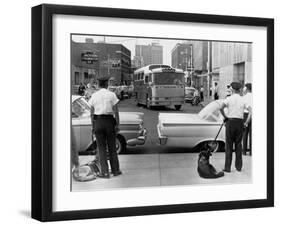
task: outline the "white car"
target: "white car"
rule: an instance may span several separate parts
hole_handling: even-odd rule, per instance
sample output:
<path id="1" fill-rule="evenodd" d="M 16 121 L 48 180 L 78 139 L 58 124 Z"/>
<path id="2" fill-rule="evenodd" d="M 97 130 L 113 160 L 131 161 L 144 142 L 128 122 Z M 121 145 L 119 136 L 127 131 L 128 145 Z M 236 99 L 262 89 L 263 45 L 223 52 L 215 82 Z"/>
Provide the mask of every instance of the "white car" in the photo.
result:
<path id="1" fill-rule="evenodd" d="M 74 134 L 75 144 L 77 151 L 82 154 L 89 150 L 95 149 L 95 137 L 92 137 L 92 127 L 90 115 L 90 107 L 84 98 L 84 97 L 73 95 L 72 98 L 72 125 Z M 146 130 L 143 126 L 143 113 L 137 112 L 119 112 L 120 125 L 119 126 L 120 131 L 117 135 L 116 140 L 116 145 L 117 153 L 126 152 L 126 146 L 144 145 L 146 138 Z"/>
<path id="2" fill-rule="evenodd" d="M 217 100 L 212 102 L 205 107 L 197 114 L 191 114 L 183 113 L 179 114 L 169 113 L 159 113 L 157 129 L 160 142 L 161 145 L 174 146 L 190 148 L 198 148 L 202 145 L 206 143 L 213 146 L 215 151 L 222 149 L 225 143 L 225 130 L 224 125 L 217 138 L 216 143 L 214 140 L 223 122 L 223 117 L 219 111 L 221 104 L 221 100 Z"/>

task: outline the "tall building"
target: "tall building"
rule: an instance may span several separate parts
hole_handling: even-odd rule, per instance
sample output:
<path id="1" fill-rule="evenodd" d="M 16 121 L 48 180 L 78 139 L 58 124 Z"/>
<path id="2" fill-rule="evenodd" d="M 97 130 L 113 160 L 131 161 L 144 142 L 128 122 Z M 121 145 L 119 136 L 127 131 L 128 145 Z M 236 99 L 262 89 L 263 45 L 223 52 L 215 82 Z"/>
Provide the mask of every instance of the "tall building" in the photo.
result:
<path id="1" fill-rule="evenodd" d="M 199 76 L 207 72 L 208 49 L 208 43 L 205 41 L 187 41 L 183 43 L 179 43 L 172 49 L 171 53 L 171 57 L 172 67 L 182 69 L 186 73 L 188 77 L 186 81 L 187 85 L 198 86 L 203 85 L 202 82 L 198 76 Z"/>
<path id="2" fill-rule="evenodd" d="M 96 82 L 98 77 L 109 75 L 111 77 L 113 77 L 116 85 L 127 84 L 131 84 L 131 52 L 127 48 L 120 44 L 98 43 L 94 43 L 94 40 L 87 39 L 86 42 L 72 42 L 71 49 L 71 79 L 74 90 L 76 90 L 77 86 L 82 82 L 86 84 Z"/>
<path id="3" fill-rule="evenodd" d="M 227 85 L 234 81 L 240 82 L 243 86 L 246 83 L 252 82 L 252 43 L 245 43 L 223 42 L 212 42 L 212 73 L 218 76 L 212 77 L 212 82 L 218 82 L 219 94 L 221 97 L 225 97 L 226 87 Z"/>
<path id="4" fill-rule="evenodd" d="M 163 64 L 163 46 L 162 46 L 157 43 L 152 43 L 149 45 L 136 45 L 135 48 L 135 55 L 134 59 L 135 65 L 137 68 L 145 66 L 151 64 Z"/>
<path id="5" fill-rule="evenodd" d="M 187 42 L 183 43 L 179 43 L 172 49 L 171 54 L 171 63 L 173 68 L 178 68 L 184 70 L 182 71 L 187 71 L 191 69 L 192 65 L 191 54 L 191 48 L 192 43 L 190 42 Z"/>

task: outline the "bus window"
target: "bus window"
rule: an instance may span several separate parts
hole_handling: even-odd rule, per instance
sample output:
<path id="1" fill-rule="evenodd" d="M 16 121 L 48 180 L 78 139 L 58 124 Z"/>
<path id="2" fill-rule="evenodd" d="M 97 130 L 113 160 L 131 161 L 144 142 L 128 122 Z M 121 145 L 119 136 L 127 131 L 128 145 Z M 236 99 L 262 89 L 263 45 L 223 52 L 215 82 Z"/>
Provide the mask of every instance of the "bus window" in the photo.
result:
<path id="1" fill-rule="evenodd" d="M 148 83 L 149 81 L 149 77 L 150 76 L 146 75 L 144 81 L 144 83 Z"/>
<path id="2" fill-rule="evenodd" d="M 179 85 L 184 84 L 184 74 L 182 73 L 172 73 L 167 72 L 163 73 L 155 73 L 154 76 L 154 81 L 156 85 Z"/>
<path id="3" fill-rule="evenodd" d="M 149 74 L 148 79 L 149 82 L 152 82 L 152 74 Z"/>

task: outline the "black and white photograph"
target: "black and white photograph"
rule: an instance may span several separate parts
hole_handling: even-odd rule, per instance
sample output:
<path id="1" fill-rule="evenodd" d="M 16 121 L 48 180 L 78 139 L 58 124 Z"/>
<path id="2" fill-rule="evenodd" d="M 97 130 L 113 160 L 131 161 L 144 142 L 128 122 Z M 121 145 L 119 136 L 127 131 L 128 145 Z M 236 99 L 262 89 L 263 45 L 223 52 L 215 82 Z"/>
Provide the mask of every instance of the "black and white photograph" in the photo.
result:
<path id="1" fill-rule="evenodd" d="M 252 108 L 252 86 L 255 95 L 252 68 L 252 42 L 236 42 L 224 40 L 208 40 L 159 38 L 89 34 L 71 34 L 71 120 L 71 191 L 75 192 L 100 190 L 131 189 L 142 187 L 185 186 L 248 184 L 252 183 L 252 165 L 255 152 L 252 148 Z"/>
<path id="2" fill-rule="evenodd" d="M 273 20 L 265 18 L 252 18 L 124 9 L 54 5 L 46 5 L 33 7 L 33 27 L 32 78 L 33 102 L 32 195 L 32 217 L 42 221 L 131 216 L 264 207 L 273 205 L 273 103 Z"/>

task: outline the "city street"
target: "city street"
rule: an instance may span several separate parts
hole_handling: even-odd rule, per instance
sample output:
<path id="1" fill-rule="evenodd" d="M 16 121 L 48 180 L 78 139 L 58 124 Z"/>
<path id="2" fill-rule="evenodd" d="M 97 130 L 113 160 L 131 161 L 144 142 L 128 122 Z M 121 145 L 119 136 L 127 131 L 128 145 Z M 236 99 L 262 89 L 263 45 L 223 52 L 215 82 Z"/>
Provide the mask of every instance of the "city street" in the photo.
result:
<path id="1" fill-rule="evenodd" d="M 168 147 L 157 145 L 159 141 L 157 133 L 157 127 L 156 127 L 158 120 L 158 115 L 160 112 L 173 113 L 197 113 L 203 108 L 200 106 L 193 106 L 189 103 L 185 103 L 179 111 L 175 110 L 173 107 L 169 108 L 161 107 L 156 107 L 152 109 L 148 109 L 144 106 L 137 106 L 135 102 L 134 97 L 122 100 L 119 102 L 119 110 L 125 112 L 144 112 L 144 125 L 148 132 L 147 137 L 146 144 L 134 147 L 127 147 L 127 152 L 130 153 L 142 154 L 157 153 L 181 152 L 187 152 L 192 150 L 188 150 L 181 148 Z"/>
<path id="2" fill-rule="evenodd" d="M 252 157 L 248 155 L 243 157 L 243 168 L 242 172 L 235 171 L 234 164 L 235 157 L 233 158 L 232 173 L 226 173 L 225 176 L 217 179 L 204 179 L 199 177 L 197 170 L 198 153 L 188 149 L 184 148 L 160 146 L 158 142 L 156 127 L 159 112 L 180 113 L 197 113 L 203 108 L 200 106 L 192 106 L 187 103 L 182 106 L 181 110 L 177 111 L 172 108 L 161 108 L 149 109 L 135 104 L 134 98 L 129 99 L 120 100 L 119 107 L 119 111 L 139 112 L 143 112 L 145 126 L 148 132 L 146 144 L 133 147 L 127 147 L 127 153 L 119 155 L 120 167 L 122 171 L 122 175 L 108 179 L 97 179 L 87 182 L 78 182 L 73 179 L 72 187 L 72 191 L 107 190 L 105 189 L 147 187 L 158 186 L 193 185 L 220 184 L 251 183 L 252 177 Z M 224 167 L 224 160 L 225 156 L 223 152 L 216 152 L 210 159 L 211 164 L 219 171 Z M 80 164 L 84 164 L 92 160 L 94 156 L 79 156 Z"/>

